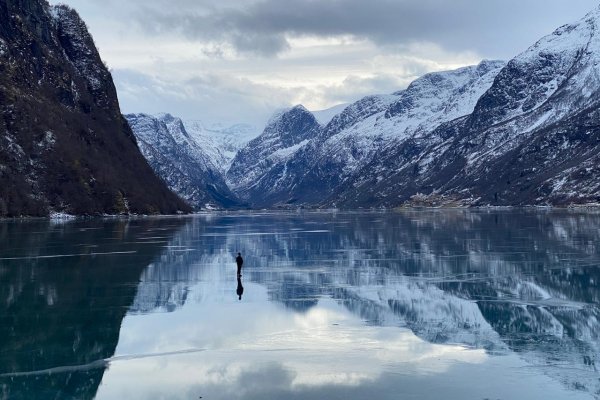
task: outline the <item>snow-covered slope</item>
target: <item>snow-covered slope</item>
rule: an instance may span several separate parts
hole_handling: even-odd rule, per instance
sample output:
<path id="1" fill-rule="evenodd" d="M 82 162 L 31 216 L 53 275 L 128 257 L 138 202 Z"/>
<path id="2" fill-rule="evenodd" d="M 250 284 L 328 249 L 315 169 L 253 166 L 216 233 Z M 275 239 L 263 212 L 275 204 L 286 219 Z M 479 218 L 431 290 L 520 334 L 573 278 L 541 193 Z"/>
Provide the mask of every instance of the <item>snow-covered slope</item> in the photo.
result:
<path id="1" fill-rule="evenodd" d="M 144 114 L 131 114 L 126 117 L 137 139 L 141 151 L 157 174 L 166 182 L 172 190 L 190 203 L 195 209 L 230 207 L 235 207 L 240 205 L 235 196 L 229 189 L 224 180 L 221 168 L 224 158 L 216 147 L 209 141 L 200 142 L 188 133 L 181 119 L 176 118 L 169 114 L 162 114 L 156 117 Z"/>
<path id="2" fill-rule="evenodd" d="M 272 162 L 261 171 L 262 176 L 253 175 L 253 181 L 266 183 L 256 187 L 247 198 L 258 205 L 313 203 L 322 201 L 375 157 L 394 144 L 425 135 L 443 123 L 471 113 L 478 99 L 492 84 L 495 77 L 505 64 L 498 61 L 484 61 L 480 65 L 451 71 L 428 74 L 412 83 L 407 89 L 391 95 L 369 96 L 347 107 L 322 128 L 320 133 L 288 157 Z M 237 174 L 243 176 L 243 170 Z"/>
<path id="3" fill-rule="evenodd" d="M 498 81 L 482 98 L 471 120 L 474 125 L 492 126 L 532 112 L 542 106 L 549 100 L 562 99 L 564 107 L 556 107 L 545 109 L 540 113 L 533 113 L 536 118 L 525 118 L 519 130 L 527 131 L 559 120 L 574 109 L 582 109 L 594 102 L 600 85 L 600 25 L 600 7 L 591 12 L 581 20 L 573 24 L 563 26 L 550 35 L 543 38 L 527 50 L 509 62 L 507 66 L 498 77 Z"/>
<path id="4" fill-rule="evenodd" d="M 253 126 L 248 124 L 235 124 L 231 125 L 219 123 L 220 124 L 206 124 L 199 120 L 184 120 L 183 123 L 186 130 L 199 146 L 203 148 L 207 154 L 211 156 L 215 165 L 219 167 L 223 174 L 227 172 L 236 154 L 249 142 L 260 134 L 260 130 Z"/>
<path id="5" fill-rule="evenodd" d="M 321 125 L 326 125 L 337 115 L 341 113 L 344 109 L 350 105 L 350 103 L 342 103 L 344 104 L 339 104 L 329 108 L 323 110 L 311 111 L 314 116 Z"/>
<path id="6" fill-rule="evenodd" d="M 245 199 L 254 198 L 258 188 L 262 187 L 265 175 L 273 172 L 283 165 L 301 149 L 320 134 L 321 127 L 313 115 L 302 106 L 298 105 L 288 110 L 283 110 L 277 113 L 271 118 L 262 134 L 253 140 L 236 155 L 227 174 L 228 181 L 238 195 Z"/>
<path id="7" fill-rule="evenodd" d="M 396 206 L 419 192 L 425 195 L 418 198 L 426 204 L 494 204 L 498 205 L 600 203 L 600 112 L 598 107 L 600 103 L 600 7 L 574 24 L 563 26 L 515 58 L 499 73 L 490 89 L 479 99 L 473 113 L 467 117 L 442 125 L 430 135 L 390 149 L 381 159 L 373 161 L 362 169 L 346 188 L 335 194 L 336 202 L 349 206 L 361 204 Z"/>

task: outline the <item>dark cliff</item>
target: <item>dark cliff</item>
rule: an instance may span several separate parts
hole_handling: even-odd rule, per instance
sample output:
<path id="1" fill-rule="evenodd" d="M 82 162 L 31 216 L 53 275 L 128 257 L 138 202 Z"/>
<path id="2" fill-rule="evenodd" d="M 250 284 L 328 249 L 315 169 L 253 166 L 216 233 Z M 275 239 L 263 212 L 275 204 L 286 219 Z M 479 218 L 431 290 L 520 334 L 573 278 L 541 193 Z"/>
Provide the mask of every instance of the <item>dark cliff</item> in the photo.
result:
<path id="1" fill-rule="evenodd" d="M 0 216 L 18 216 L 23 215 L 44 216 L 53 211 L 76 214 L 163 213 L 187 212 L 190 208 L 166 187 L 155 175 L 141 154 L 131 130 L 121 114 L 115 88 L 110 73 L 102 61 L 85 24 L 75 11 L 65 6 L 50 7 L 45 0 L 0 0 Z"/>

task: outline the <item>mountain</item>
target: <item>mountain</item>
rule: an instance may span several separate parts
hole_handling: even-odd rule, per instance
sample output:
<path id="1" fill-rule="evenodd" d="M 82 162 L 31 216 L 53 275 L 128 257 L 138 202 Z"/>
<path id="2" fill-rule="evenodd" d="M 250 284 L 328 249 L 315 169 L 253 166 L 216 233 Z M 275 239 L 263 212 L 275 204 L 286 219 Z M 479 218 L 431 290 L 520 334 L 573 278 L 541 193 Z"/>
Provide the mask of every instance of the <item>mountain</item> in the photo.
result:
<path id="1" fill-rule="evenodd" d="M 372 205 L 395 206 L 404 202 L 431 205 L 451 204 L 470 205 L 551 205 L 596 204 L 600 202 L 600 96 L 600 7 L 576 23 L 563 26 L 509 62 L 498 74 L 493 84 L 479 99 L 472 114 L 439 126 L 431 134 L 396 146 L 364 167 L 330 201 L 346 207 L 367 204 Z"/>
<path id="2" fill-rule="evenodd" d="M 227 176 L 234 190 L 256 207 L 305 206 L 354 208 L 359 207 L 395 207 L 405 205 L 433 206 L 582 205 L 600 205 L 600 7 L 576 23 L 563 26 L 508 62 L 484 61 L 476 66 L 428 74 L 416 80 L 405 89 L 389 95 L 369 96 L 346 107 L 317 132 L 296 132 L 295 136 L 310 138 L 300 146 L 289 148 L 284 157 L 271 157 L 268 151 L 251 152 L 258 142 L 253 143 L 239 153 L 239 159 L 260 158 L 261 163 L 235 162 Z M 270 145 L 265 139 L 264 149 Z"/>
<path id="3" fill-rule="evenodd" d="M 221 166 L 227 162 L 217 146 L 209 140 L 198 135 L 192 137 L 188 132 L 182 120 L 169 114 L 163 114 L 156 117 L 144 114 L 130 114 L 125 116 L 138 141 L 142 153 L 156 173 L 166 182 L 172 190 L 186 200 L 197 210 L 206 209 L 238 207 L 240 203 L 225 182 Z"/>
<path id="4" fill-rule="evenodd" d="M 246 147 L 239 151 L 235 157 L 227 174 L 227 178 L 236 193 L 246 200 L 252 199 L 253 201 L 266 191 L 279 189 L 280 175 L 285 176 L 286 161 L 320 134 L 321 127 L 312 113 L 302 106 L 298 105 L 290 109 L 281 111 L 275 114 L 268 123 L 262 134 L 248 143 Z"/>
<path id="5" fill-rule="evenodd" d="M 492 84 L 493 80 L 505 64 L 499 61 L 485 61 L 477 66 L 462 68 L 458 70 L 428 74 L 414 82 L 406 89 L 390 95 L 368 96 L 347 107 L 324 127 L 309 127 L 316 131 L 304 136 L 297 131 L 296 136 L 310 138 L 306 144 L 292 149 L 293 153 L 285 157 L 263 162 L 262 169 L 258 170 L 234 163 L 232 167 L 239 168 L 228 173 L 228 181 L 236 183 L 233 189 L 257 206 L 268 206 L 306 204 L 310 205 L 321 204 L 340 188 L 345 187 L 347 181 L 355 177 L 357 172 L 374 159 L 378 158 L 390 147 L 414 138 L 425 136 L 436 127 L 443 123 L 471 113 L 478 99 Z M 255 186 L 249 191 L 237 181 L 240 176 L 252 180 Z M 247 158 L 243 150 L 239 158 Z"/>
<path id="6" fill-rule="evenodd" d="M 430 73 L 412 82 L 407 88 L 388 95 L 368 96 L 354 103 L 312 114 L 301 105 L 276 113 L 259 136 L 242 145 L 239 133 L 210 135 L 201 123 L 182 123 L 198 147 L 212 162 L 213 179 L 219 180 L 219 191 L 225 194 L 225 183 L 237 197 L 257 208 L 300 207 L 395 207 L 409 205 L 425 206 L 600 205 L 600 7 L 576 23 L 563 26 L 508 62 L 490 61 L 452 71 Z M 205 187 L 164 172 L 159 172 L 181 194 Z"/>
<path id="7" fill-rule="evenodd" d="M 53 211 L 88 215 L 128 213 L 156 214 L 191 210 L 186 204 L 169 190 L 163 182 L 157 178 L 139 151 L 134 136 L 120 112 L 116 91 L 110 74 L 102 61 L 85 24 L 75 11 L 65 6 L 50 7 L 45 0 L 2 0 L 0 4 L 0 119 L 0 217 L 28 215 L 46 216 Z"/>
<path id="8" fill-rule="evenodd" d="M 208 124 L 198 120 L 184 120 L 183 123 L 185 128 L 194 140 L 217 161 L 218 166 L 224 175 L 226 174 L 236 154 L 253 139 L 259 136 L 260 132 L 257 128 L 251 125 L 243 123 L 232 124 L 234 125 L 220 123 Z"/>

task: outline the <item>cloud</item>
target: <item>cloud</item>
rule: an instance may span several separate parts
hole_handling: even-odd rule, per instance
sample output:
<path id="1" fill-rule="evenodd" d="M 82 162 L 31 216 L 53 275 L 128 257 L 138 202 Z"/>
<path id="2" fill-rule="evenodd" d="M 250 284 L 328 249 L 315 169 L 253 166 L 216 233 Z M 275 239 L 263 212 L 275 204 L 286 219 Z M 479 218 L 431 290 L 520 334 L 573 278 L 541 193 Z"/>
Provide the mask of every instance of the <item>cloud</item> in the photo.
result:
<path id="1" fill-rule="evenodd" d="M 203 120 L 208 123 L 228 121 L 233 122 L 245 122 L 261 127 L 276 109 L 301 104 L 312 110 L 324 109 L 332 105 L 357 100 L 365 96 L 377 93 L 389 93 L 407 86 L 412 78 L 402 79 L 392 74 L 384 73 L 365 76 L 350 75 L 338 82 L 308 85 L 301 81 L 283 86 L 273 82 L 257 82 L 247 78 L 236 78 L 226 74 L 221 75 L 214 73 L 198 74 L 191 79 L 176 80 L 172 77 L 175 73 L 166 74 L 167 78 L 143 74 L 134 70 L 116 69 L 113 74 L 123 112 L 127 113 L 142 112 L 154 114 L 162 112 L 170 112 L 185 118 Z"/>
<path id="2" fill-rule="evenodd" d="M 273 0 L 249 2 L 230 2 L 228 7 L 210 8 L 203 1 L 194 6 L 174 8 L 153 7 L 151 2 L 137 18 L 142 28 L 156 32 L 177 32 L 192 40 L 225 43 L 234 47 L 239 53 L 251 53 L 262 56 L 275 56 L 290 49 L 289 38 L 306 36 L 331 37 L 347 35 L 369 40 L 380 46 L 408 45 L 417 42 L 431 42 L 453 51 L 470 50 L 484 54 L 489 53 L 511 55 L 514 50 L 514 41 L 521 42 L 523 38 L 529 42 L 535 40 L 530 34 L 539 35 L 539 27 L 548 25 L 548 18 L 539 19 L 531 17 L 545 10 L 552 10 L 554 18 L 564 18 L 562 11 L 572 11 L 574 5 L 563 0 L 492 0 L 488 1 L 470 0 L 376 0 L 295 0 L 292 5 L 289 1 Z M 590 10 L 595 4 L 595 0 L 580 1 L 578 5 Z"/>
<path id="3" fill-rule="evenodd" d="M 478 63 L 482 58 L 510 58 L 562 24 L 579 18 L 598 4 L 598 0 L 452 0 L 232 0 L 177 0 L 170 2 L 157 0 L 49 0 L 54 3 L 65 2 L 77 9 L 88 24 L 103 57 L 112 68 L 123 112 L 170 112 L 181 117 L 228 123 L 246 122 L 259 126 L 277 109 L 301 103 L 314 110 L 354 101 L 365 95 L 394 92 L 407 86 L 411 81 L 428 72 L 447 70 Z"/>

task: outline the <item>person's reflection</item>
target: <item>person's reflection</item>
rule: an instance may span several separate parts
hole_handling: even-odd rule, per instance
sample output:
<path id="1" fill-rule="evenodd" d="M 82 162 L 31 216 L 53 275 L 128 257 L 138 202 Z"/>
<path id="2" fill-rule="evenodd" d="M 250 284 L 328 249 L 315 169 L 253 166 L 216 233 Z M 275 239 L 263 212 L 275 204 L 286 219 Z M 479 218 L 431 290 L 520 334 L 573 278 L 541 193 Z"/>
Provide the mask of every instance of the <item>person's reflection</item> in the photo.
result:
<path id="1" fill-rule="evenodd" d="M 236 292 L 240 301 L 242 298 L 242 294 L 243 296 L 244 289 L 242 285 L 241 277 L 239 274 L 237 277 L 237 288 Z"/>

